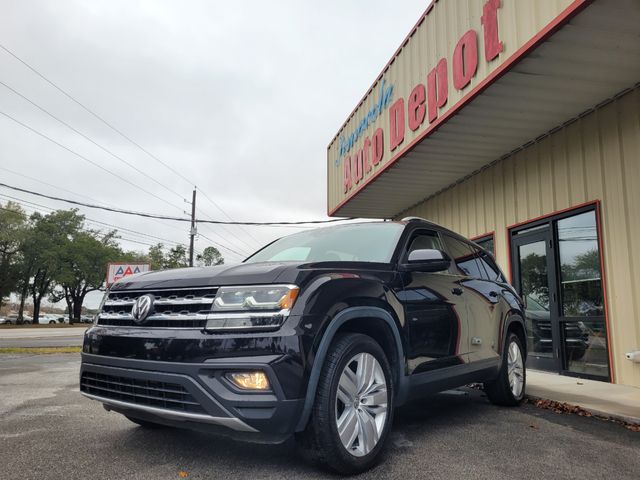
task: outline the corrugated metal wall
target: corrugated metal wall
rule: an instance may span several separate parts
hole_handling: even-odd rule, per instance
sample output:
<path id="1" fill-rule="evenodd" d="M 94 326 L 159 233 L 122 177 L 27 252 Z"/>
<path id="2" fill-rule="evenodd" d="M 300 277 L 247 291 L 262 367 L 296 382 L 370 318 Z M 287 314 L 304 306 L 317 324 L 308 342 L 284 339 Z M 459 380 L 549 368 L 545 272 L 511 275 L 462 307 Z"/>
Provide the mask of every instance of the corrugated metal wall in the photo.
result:
<path id="1" fill-rule="evenodd" d="M 601 218 L 613 370 L 616 383 L 640 386 L 640 364 L 634 364 L 624 358 L 624 353 L 640 347 L 640 88 L 631 92 L 541 139 L 520 151 L 402 214 L 425 217 L 469 237 L 495 231 L 497 261 L 504 270 L 508 269 L 507 226 L 594 200 L 601 200 Z"/>

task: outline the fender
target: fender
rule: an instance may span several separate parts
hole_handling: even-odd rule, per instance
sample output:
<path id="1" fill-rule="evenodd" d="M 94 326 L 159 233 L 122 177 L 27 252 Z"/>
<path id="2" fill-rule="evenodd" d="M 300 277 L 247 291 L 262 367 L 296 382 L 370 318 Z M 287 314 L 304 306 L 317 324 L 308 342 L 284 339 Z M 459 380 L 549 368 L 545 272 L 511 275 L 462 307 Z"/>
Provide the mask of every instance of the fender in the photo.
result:
<path id="1" fill-rule="evenodd" d="M 507 340 L 507 334 L 509 327 L 512 323 L 519 323 L 522 327 L 525 334 L 525 342 L 523 346 L 524 350 L 524 354 L 525 360 L 527 355 L 527 337 L 526 339 L 527 332 L 525 324 L 523 319 L 519 312 L 510 311 L 507 315 L 501 334 L 501 346 L 500 350 L 502 359 L 502 353 Z"/>
<path id="2" fill-rule="evenodd" d="M 324 334 L 317 351 L 309 380 L 303 409 L 296 428 L 297 432 L 303 431 L 308 423 L 315 398 L 320 375 L 329 347 L 338 329 L 348 321 L 356 318 L 371 317 L 383 320 L 388 324 L 394 337 L 398 354 L 398 384 L 396 388 L 396 405 L 402 404 L 407 395 L 408 383 L 404 368 L 404 351 L 400 335 L 394 319 L 389 312 L 377 307 L 350 307 L 339 313 L 330 322 Z"/>

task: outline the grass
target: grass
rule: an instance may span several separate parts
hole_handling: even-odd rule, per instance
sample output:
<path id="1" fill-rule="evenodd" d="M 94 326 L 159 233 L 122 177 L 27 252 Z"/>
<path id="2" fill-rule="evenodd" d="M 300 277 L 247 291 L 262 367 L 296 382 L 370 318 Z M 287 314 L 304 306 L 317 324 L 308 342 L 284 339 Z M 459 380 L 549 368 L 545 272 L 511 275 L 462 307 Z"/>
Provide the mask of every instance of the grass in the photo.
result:
<path id="1" fill-rule="evenodd" d="M 0 348 L 0 354 L 48 354 L 71 353 L 77 353 L 81 352 L 82 347 L 78 346 L 68 346 L 64 347 L 12 347 Z"/>

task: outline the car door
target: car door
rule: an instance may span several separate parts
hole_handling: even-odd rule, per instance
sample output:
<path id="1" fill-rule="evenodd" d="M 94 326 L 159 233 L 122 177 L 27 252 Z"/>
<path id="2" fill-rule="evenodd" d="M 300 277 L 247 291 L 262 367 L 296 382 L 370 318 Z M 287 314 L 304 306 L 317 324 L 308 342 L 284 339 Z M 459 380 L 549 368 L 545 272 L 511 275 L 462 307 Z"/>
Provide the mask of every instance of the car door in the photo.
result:
<path id="1" fill-rule="evenodd" d="M 469 359 L 471 363 L 482 361 L 492 362 L 499 360 L 497 341 L 499 337 L 498 333 L 501 311 L 499 307 L 499 300 L 501 293 L 501 288 L 495 282 L 490 280 L 480 257 L 481 250 L 467 242 L 448 234 L 444 234 L 443 238 L 446 248 L 453 259 L 456 268 L 463 277 L 461 284 L 464 290 L 463 296 L 466 301 L 468 312 L 467 311 L 469 339 Z"/>
<path id="2" fill-rule="evenodd" d="M 441 272 L 432 273 L 422 272 L 402 272 L 402 288 L 397 295 L 403 306 L 406 320 L 407 340 L 407 360 L 410 373 L 415 374 L 467 363 L 468 342 L 466 306 L 460 294 L 462 289 L 460 285 L 461 276 L 446 270 Z M 437 231 L 419 229 L 409 236 L 400 262 L 405 262 L 410 252 L 417 249 L 431 249 L 444 250 L 441 240 Z"/>

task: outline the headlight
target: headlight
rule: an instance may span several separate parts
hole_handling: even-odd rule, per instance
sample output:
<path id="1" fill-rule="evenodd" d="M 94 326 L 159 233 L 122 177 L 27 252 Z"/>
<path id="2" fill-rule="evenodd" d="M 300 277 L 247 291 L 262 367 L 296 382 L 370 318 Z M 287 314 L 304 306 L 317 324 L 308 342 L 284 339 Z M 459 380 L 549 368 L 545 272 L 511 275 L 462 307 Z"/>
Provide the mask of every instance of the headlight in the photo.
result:
<path id="1" fill-rule="evenodd" d="M 206 330 L 261 330 L 278 328 L 289 314 L 298 295 L 299 287 L 292 285 L 266 285 L 262 286 L 232 287 L 220 287 L 212 304 L 212 311 L 208 318 Z"/>

